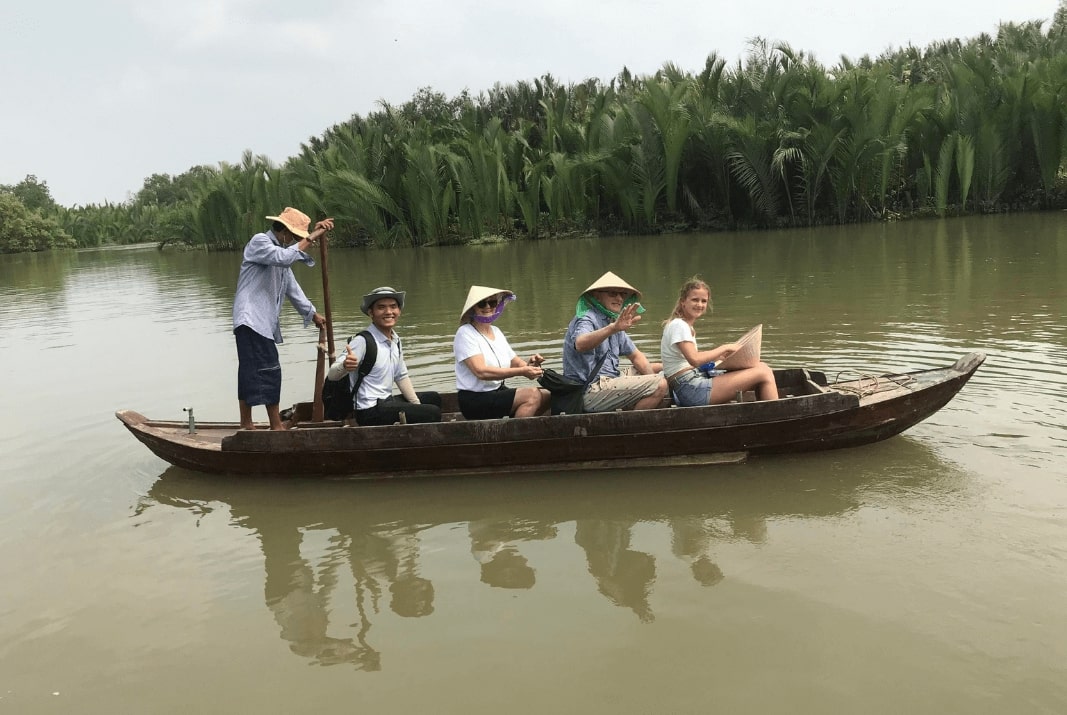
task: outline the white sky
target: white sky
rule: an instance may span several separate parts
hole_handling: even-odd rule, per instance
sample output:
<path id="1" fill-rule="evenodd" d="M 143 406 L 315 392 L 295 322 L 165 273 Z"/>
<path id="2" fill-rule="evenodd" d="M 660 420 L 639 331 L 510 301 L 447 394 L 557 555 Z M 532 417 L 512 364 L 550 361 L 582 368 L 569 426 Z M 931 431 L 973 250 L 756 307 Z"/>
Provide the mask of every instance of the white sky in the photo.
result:
<path id="1" fill-rule="evenodd" d="M 827 64 L 893 48 L 996 32 L 999 22 L 1050 21 L 1060 0 L 897 0 L 893 2 L 787 2 L 723 3 L 712 0 L 542 0 L 506 3 L 465 0 L 4 0 L 0 7 L 0 97 L 0 184 L 15 184 L 31 173 L 47 183 L 60 205 L 126 201 L 152 173 L 180 174 L 194 165 L 237 161 L 246 148 L 279 162 L 297 153 L 301 143 L 355 114 L 368 115 L 381 100 L 400 105 L 425 85 L 452 97 L 465 88 L 475 95 L 498 82 L 505 85 L 550 73 L 565 84 L 593 77 L 608 81 L 625 66 L 637 75 L 650 74 L 668 62 L 696 73 L 712 51 L 732 62 L 742 59 L 749 39 L 758 36 L 787 43 Z"/>

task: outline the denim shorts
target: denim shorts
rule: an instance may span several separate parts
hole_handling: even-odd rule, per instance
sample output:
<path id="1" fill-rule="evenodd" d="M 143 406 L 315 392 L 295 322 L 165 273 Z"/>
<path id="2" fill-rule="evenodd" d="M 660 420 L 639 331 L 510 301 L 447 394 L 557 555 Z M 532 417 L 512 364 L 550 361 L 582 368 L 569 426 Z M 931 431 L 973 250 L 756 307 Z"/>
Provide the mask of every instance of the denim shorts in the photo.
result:
<path id="1" fill-rule="evenodd" d="M 675 405 L 686 407 L 695 406 L 704 406 L 709 404 L 712 384 L 712 378 L 705 377 L 700 371 L 693 369 L 676 378 L 672 378 L 669 382 Z"/>

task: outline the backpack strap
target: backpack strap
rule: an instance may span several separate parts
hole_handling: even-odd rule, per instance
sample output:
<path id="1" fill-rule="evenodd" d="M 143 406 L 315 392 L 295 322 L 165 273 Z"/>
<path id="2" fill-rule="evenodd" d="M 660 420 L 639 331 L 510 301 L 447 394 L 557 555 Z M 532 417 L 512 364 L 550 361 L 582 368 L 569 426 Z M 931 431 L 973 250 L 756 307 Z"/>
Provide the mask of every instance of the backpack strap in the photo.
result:
<path id="1" fill-rule="evenodd" d="M 352 388 L 352 394 L 354 399 L 357 397 L 360 386 L 366 375 L 373 369 L 377 356 L 377 345 L 373 335 L 368 330 L 364 330 L 349 338 L 349 344 L 355 337 L 362 336 L 364 339 L 366 347 L 364 358 L 360 363 L 357 369 L 357 376 Z"/>
<path id="2" fill-rule="evenodd" d="M 608 355 L 608 351 L 605 351 L 591 372 L 590 377 L 585 383 L 585 388 L 587 388 L 596 378 Z"/>

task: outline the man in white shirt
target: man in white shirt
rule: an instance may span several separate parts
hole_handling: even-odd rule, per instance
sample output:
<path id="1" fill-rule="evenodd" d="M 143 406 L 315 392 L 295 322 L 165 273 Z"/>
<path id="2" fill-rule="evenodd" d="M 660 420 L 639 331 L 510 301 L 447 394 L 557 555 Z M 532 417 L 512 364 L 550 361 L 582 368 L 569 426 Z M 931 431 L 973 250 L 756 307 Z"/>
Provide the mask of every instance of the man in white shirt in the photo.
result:
<path id="1" fill-rule="evenodd" d="M 441 398 L 437 392 L 415 392 L 403 359 L 400 337 L 394 329 L 402 313 L 406 293 L 384 285 L 363 296 L 361 310 L 371 318 L 372 323 L 368 330 L 375 340 L 376 354 L 373 366 L 363 379 L 353 396 L 356 420 L 360 426 L 389 425 L 399 422 L 412 423 L 441 421 Z M 362 335 L 357 335 L 347 346 L 330 369 L 328 376 L 330 380 L 348 379 L 354 383 L 358 366 L 367 354 L 367 341 Z M 401 395 L 393 395 L 392 388 L 395 383 Z"/>

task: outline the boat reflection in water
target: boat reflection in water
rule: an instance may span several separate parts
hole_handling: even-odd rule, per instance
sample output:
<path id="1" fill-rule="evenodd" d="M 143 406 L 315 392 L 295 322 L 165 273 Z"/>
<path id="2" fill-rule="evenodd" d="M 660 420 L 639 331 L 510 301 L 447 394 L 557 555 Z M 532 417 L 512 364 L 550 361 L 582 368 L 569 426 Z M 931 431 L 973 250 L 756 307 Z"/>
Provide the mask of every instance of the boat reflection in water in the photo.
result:
<path id="1" fill-rule="evenodd" d="M 423 561 L 441 558 L 455 564 L 456 551 L 440 543 L 455 539 L 455 527 L 465 528 L 471 556 L 482 584 L 499 589 L 530 590 L 537 584 L 537 572 L 522 551 L 540 541 L 539 552 L 572 533 L 595 589 L 613 605 L 631 610 L 642 623 L 656 620 L 650 601 L 657 580 L 657 556 L 633 547 L 635 531 L 664 526 L 670 535 L 670 552 L 658 556 L 680 560 L 700 587 L 712 587 L 728 578 L 713 559 L 717 547 L 726 543 L 765 543 L 768 520 L 836 518 L 862 507 L 872 495 L 878 499 L 960 498 L 965 481 L 959 470 L 920 443 L 901 436 L 881 445 L 833 453 L 752 461 L 745 465 L 701 470 L 613 471 L 608 474 L 573 473 L 502 479 L 464 478 L 412 482 L 297 481 L 212 477 L 174 467 L 168 467 L 137 506 L 137 515 L 161 506 L 186 509 L 200 516 L 227 508 L 232 526 L 255 533 L 263 551 L 266 602 L 292 652 L 320 665 L 349 664 L 360 670 L 381 670 L 383 657 L 370 637 L 373 621 L 382 619 L 386 608 L 401 618 L 425 618 L 435 613 L 436 586 L 423 575 Z M 330 615 L 345 603 L 355 603 L 356 621 L 331 628 Z M 450 598 L 480 607 L 477 595 L 455 593 L 461 574 L 448 570 Z M 337 589 L 349 579 L 350 572 L 354 598 Z M 434 528 L 434 547 L 428 550 L 423 542 Z M 568 587 L 581 581 L 578 574 L 566 574 Z"/>

